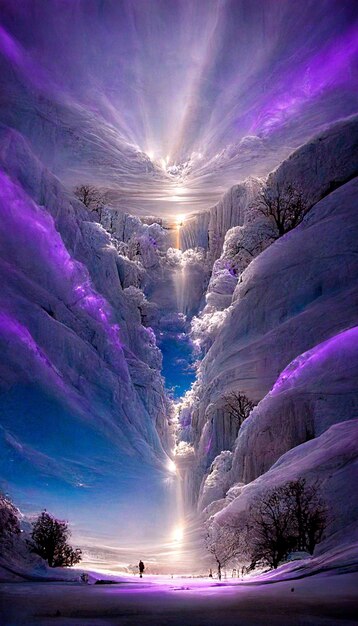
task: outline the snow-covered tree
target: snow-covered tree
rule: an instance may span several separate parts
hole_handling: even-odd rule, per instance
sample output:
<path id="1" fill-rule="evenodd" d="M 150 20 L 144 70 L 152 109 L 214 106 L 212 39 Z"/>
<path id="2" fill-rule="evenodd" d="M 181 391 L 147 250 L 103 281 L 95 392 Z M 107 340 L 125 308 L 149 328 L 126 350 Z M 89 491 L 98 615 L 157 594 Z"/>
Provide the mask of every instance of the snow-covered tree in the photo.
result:
<path id="1" fill-rule="evenodd" d="M 20 533 L 19 515 L 19 511 L 14 505 L 4 494 L 0 493 L 0 545 L 10 543 L 14 537 Z"/>
<path id="2" fill-rule="evenodd" d="M 212 555 L 216 562 L 219 581 L 221 579 L 223 567 L 242 553 L 242 545 L 238 531 L 234 524 L 229 521 L 223 525 L 216 522 L 208 523 L 206 528 L 205 543 L 208 552 Z"/>

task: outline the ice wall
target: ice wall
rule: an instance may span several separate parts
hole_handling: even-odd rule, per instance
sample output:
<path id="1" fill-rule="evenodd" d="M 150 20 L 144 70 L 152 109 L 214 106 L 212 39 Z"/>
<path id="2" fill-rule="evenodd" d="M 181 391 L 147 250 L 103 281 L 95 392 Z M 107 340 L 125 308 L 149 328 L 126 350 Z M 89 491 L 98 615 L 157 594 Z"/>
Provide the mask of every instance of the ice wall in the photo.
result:
<path id="1" fill-rule="evenodd" d="M 201 247 L 206 250 L 208 249 L 209 241 L 208 231 L 210 219 L 210 211 L 204 211 L 187 219 L 184 224 L 180 227 L 179 240 L 179 246 L 181 250 L 194 249 L 197 247 Z"/>
<path id="2" fill-rule="evenodd" d="M 0 135 L 0 208 L 1 212 L 0 239 L 1 260 L 0 267 L 2 289 L 0 298 L 1 386 L 1 473 L 4 487 L 23 505 L 27 480 L 34 490 L 31 506 L 35 508 L 47 507 L 59 515 L 68 516 L 80 525 L 88 514 L 87 533 L 104 502 L 109 502 L 108 526 L 114 509 L 126 498 L 129 519 L 129 507 L 147 499 L 149 486 L 157 493 L 164 515 L 167 507 L 163 477 L 167 475 L 168 452 L 172 444 L 169 425 L 169 409 L 160 372 L 161 356 L 152 330 L 142 325 L 139 309 L 123 288 L 120 268 L 130 261 L 118 253 L 116 243 L 100 225 L 92 222 L 83 207 L 37 159 L 21 136 L 13 130 L 2 127 Z"/>
<path id="3" fill-rule="evenodd" d="M 258 180 L 249 178 L 244 182 L 234 186 L 228 190 L 220 201 L 206 212 L 194 216 L 187 220 L 180 230 L 180 248 L 184 250 L 189 248 L 202 247 L 208 250 L 208 256 L 211 264 L 220 256 L 226 232 L 234 226 L 243 225 L 246 212 L 257 194 L 258 188 Z"/>
<path id="4" fill-rule="evenodd" d="M 267 184 L 276 184 L 277 180 L 298 181 L 314 205 L 301 225 L 273 243 L 253 260 L 239 277 L 230 306 L 214 315 L 220 314 L 220 320 L 198 372 L 198 381 L 183 403 L 186 439 L 194 445 L 196 461 L 196 483 L 192 479 L 192 488 L 200 497 L 201 507 L 224 497 L 229 485 L 249 483 L 266 472 L 287 451 L 322 433 L 333 424 L 350 419 L 356 415 L 357 397 L 354 368 L 356 361 L 349 350 L 355 350 L 356 334 L 344 335 L 344 331 L 357 325 L 357 276 L 356 245 L 358 233 L 356 215 L 357 173 L 357 119 L 353 118 L 336 125 L 298 150 L 269 177 Z M 259 415 L 267 405 L 266 422 L 250 416 L 235 445 L 227 414 L 223 409 L 224 396 L 232 390 L 243 392 L 256 403 L 264 398 L 252 415 Z M 299 387 L 275 399 L 278 386 L 267 396 L 280 374 L 290 362 L 299 363 L 308 350 L 309 357 L 303 370 L 308 371 L 304 389 Z M 328 368 L 324 375 L 313 368 L 318 356 L 311 356 L 321 343 L 332 339 L 330 365 L 323 359 L 324 367 Z M 229 459 L 212 467 L 205 484 L 205 477 L 211 464 L 220 451 L 234 449 L 231 468 Z M 235 228 L 228 232 L 227 238 L 233 246 L 239 234 Z M 201 330 L 203 337 L 214 323 L 209 317 Z M 255 441 L 252 453 L 245 432 Z M 226 244 L 221 261 L 228 261 Z M 294 388 L 296 384 L 294 376 L 291 381 Z M 314 401 L 314 387 L 318 395 Z"/>
<path id="5" fill-rule="evenodd" d="M 143 325 L 153 330 L 163 357 L 162 361 L 163 365 L 162 371 L 168 389 L 178 397 L 187 390 L 194 378 L 193 364 L 194 360 L 193 348 L 190 333 L 190 321 L 203 305 L 204 297 L 210 273 L 204 249 L 200 248 L 183 251 L 172 247 L 172 229 L 163 225 L 160 219 L 150 218 L 140 219 L 113 207 L 105 206 L 97 217 L 111 236 L 121 254 L 117 263 L 119 275 L 127 297 L 136 308 Z"/>

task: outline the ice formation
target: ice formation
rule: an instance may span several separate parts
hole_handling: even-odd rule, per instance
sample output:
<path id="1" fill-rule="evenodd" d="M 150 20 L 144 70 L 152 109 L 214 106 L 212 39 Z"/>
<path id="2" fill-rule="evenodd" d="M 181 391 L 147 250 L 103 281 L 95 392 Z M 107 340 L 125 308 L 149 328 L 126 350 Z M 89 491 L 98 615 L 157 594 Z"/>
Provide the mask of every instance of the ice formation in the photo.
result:
<path id="1" fill-rule="evenodd" d="M 208 517 L 217 513 L 218 522 L 234 512 L 243 515 L 251 499 L 267 485 L 276 485 L 300 475 L 323 481 L 324 490 L 335 517 L 334 529 L 328 535 L 325 546 L 339 545 L 340 541 L 355 543 L 356 539 L 353 530 L 357 522 L 357 502 L 348 495 L 356 469 L 357 455 L 354 430 L 358 397 L 357 381 L 358 345 L 356 305 L 358 269 L 356 259 L 357 224 L 355 220 L 357 188 L 357 120 L 353 118 L 332 128 L 296 152 L 267 178 L 266 186 L 282 178 L 303 184 L 308 180 L 306 191 L 313 206 L 299 226 L 279 239 L 269 242 L 263 252 L 257 252 L 246 267 L 237 267 L 232 299 L 225 309 L 216 295 L 214 313 L 204 313 L 194 323 L 193 333 L 201 333 L 208 343 L 203 346 L 205 356 L 200 364 L 196 386 L 183 404 L 182 412 L 186 439 L 194 445 L 196 462 L 191 465 L 198 478 L 192 478 L 193 500 L 199 499 L 199 505 Z M 234 442 L 228 431 L 229 415 L 223 411 L 223 398 L 232 390 L 241 391 L 258 404 L 240 429 L 238 438 Z M 235 242 L 242 239 L 242 225 L 227 231 L 220 263 L 230 260 L 234 268 L 235 257 L 229 253 Z M 224 270 L 213 271 L 206 298 L 208 302 Z M 210 331 L 217 315 L 222 318 L 215 334 Z M 350 442 L 346 449 L 342 440 L 345 435 Z"/>
<path id="2" fill-rule="evenodd" d="M 354 62 L 358 42 L 353 5 L 327 12 L 315 1 L 292 5 L 271 1 L 248 3 L 169 3 L 160 20 L 153 20 L 153 3 L 93 2 L 93 11 L 85 11 L 83 1 L 64 8 L 63 3 L 26 0 L 22 5 L 4 1 L 0 40 L 0 282 L 0 412 L 0 483 L 29 515 L 45 506 L 74 521 L 76 534 L 101 563 L 131 558 L 141 536 L 156 549 L 163 564 L 169 553 L 178 566 L 184 564 L 183 525 L 189 518 L 189 535 L 195 545 L 195 523 L 205 518 L 220 524 L 233 512 L 244 518 L 251 500 L 265 488 L 299 476 L 320 480 L 335 520 L 318 555 L 339 554 L 356 541 L 357 504 L 354 492 L 358 403 L 357 262 L 358 120 Z M 282 236 L 260 203 L 262 195 L 287 186 L 300 191 L 308 211 L 301 223 Z M 225 405 L 225 396 L 233 391 L 244 393 L 256 405 L 240 429 Z M 73 191 L 75 186 L 91 182 L 102 194 L 101 210 L 89 212 Z M 235 19 L 243 9 L 245 29 L 238 38 Z M 324 20 L 324 36 L 314 26 Z M 37 33 L 30 46 L 27 33 Z"/>

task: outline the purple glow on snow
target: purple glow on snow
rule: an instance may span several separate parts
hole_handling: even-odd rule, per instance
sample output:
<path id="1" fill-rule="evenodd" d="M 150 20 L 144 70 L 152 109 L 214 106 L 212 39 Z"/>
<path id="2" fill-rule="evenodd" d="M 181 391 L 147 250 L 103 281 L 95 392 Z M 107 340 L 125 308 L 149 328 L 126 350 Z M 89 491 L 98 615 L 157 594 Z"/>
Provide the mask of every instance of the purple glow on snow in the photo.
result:
<path id="1" fill-rule="evenodd" d="M 280 393 L 295 386 L 297 382 L 302 376 L 309 375 L 310 371 L 313 367 L 325 367 L 327 361 L 333 359 L 337 360 L 340 356 L 345 358 L 349 358 L 349 351 L 358 349 L 358 327 L 354 327 L 336 335 L 326 341 L 319 344 L 310 350 L 302 354 L 291 362 L 283 371 L 280 375 L 273 388 L 270 394 L 275 394 Z M 339 362 L 336 366 L 339 367 Z"/>
<path id="2" fill-rule="evenodd" d="M 123 350 L 119 337 L 119 326 L 111 321 L 112 314 L 110 306 L 106 300 L 93 289 L 90 277 L 85 266 L 72 258 L 65 246 L 60 235 L 56 229 L 53 218 L 44 210 L 39 207 L 22 192 L 4 173 L 0 171 L 0 191 L 2 222 L 1 226 L 10 243 L 10 237 L 14 235 L 14 243 L 18 248 L 19 264 L 30 265 L 32 260 L 29 256 L 29 244 L 40 258 L 46 271 L 43 276 L 50 288 L 52 280 L 57 283 L 65 301 L 69 307 L 74 309 L 79 308 L 99 323 L 107 338 L 109 344 L 119 351 Z M 35 260 L 35 265 L 34 269 L 38 271 L 39 260 Z"/>
<path id="3" fill-rule="evenodd" d="M 36 342 L 27 328 L 19 321 L 5 310 L 0 310 L 0 336 L 2 336 L 5 342 L 10 342 L 13 349 L 18 350 L 17 344 L 19 343 L 26 348 L 25 349 L 31 353 L 36 362 L 40 367 L 45 369 L 46 377 L 50 377 L 58 389 L 64 390 L 64 384 L 60 374 L 55 366 L 51 362 L 43 350 Z"/>
<path id="4" fill-rule="evenodd" d="M 9 338 L 14 337 L 19 341 L 26 346 L 27 349 L 42 360 L 47 365 L 50 363 L 44 355 L 26 327 L 24 326 L 17 320 L 4 311 L 0 311 L 0 333 Z"/>

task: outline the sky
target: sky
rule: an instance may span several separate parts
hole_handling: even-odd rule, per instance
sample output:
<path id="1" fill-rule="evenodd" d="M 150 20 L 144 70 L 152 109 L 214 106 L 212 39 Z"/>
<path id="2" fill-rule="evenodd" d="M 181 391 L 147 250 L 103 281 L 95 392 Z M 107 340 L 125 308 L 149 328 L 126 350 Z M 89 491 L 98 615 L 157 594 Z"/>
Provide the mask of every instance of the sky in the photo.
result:
<path id="1" fill-rule="evenodd" d="M 84 182 L 92 182 L 106 189 L 110 200 L 120 208 L 141 214 L 151 214 L 171 217 L 207 209 L 216 202 L 230 186 L 250 175 L 264 176 L 295 148 L 330 122 L 353 113 L 357 108 L 358 8 L 353 0 L 153 0 L 0 0 L 1 13 L 0 50 L 6 65 L 1 73 L 6 82 L 6 93 L 0 104 L 5 120 L 27 135 L 41 158 L 46 160 L 69 187 Z M 56 151 L 49 150 L 48 135 L 56 142 Z M 7 68 L 10 60 L 11 80 Z"/>

